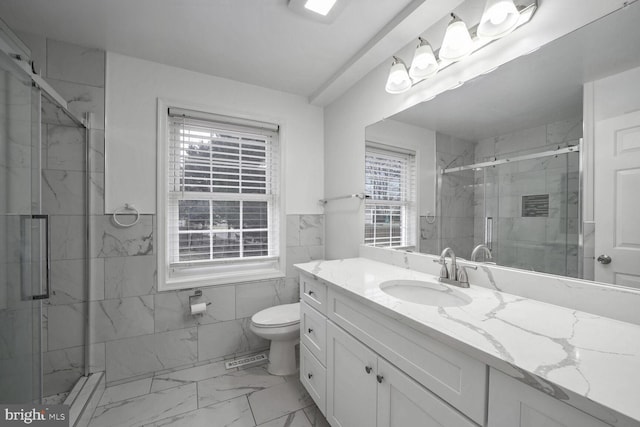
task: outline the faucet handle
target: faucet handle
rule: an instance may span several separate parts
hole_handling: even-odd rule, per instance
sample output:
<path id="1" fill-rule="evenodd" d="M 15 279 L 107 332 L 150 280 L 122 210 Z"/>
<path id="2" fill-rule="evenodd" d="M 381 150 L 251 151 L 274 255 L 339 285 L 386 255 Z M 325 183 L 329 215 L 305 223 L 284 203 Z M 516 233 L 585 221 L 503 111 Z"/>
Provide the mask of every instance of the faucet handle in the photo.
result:
<path id="1" fill-rule="evenodd" d="M 469 283 L 468 278 L 468 274 L 466 270 L 466 268 L 471 268 L 469 269 L 477 270 L 478 267 L 474 265 L 459 265 L 458 268 L 458 281 L 462 284 L 468 285 Z"/>
<path id="2" fill-rule="evenodd" d="M 445 261 L 441 258 L 439 259 L 433 259 L 431 260 L 435 263 L 442 264 L 440 265 L 444 264 Z"/>
<path id="3" fill-rule="evenodd" d="M 450 278 L 449 272 L 445 262 L 443 262 L 442 265 L 440 273 L 440 278 L 444 278 L 445 279 Z"/>
<path id="4" fill-rule="evenodd" d="M 458 269 L 458 281 L 462 284 L 468 285 L 469 284 L 468 277 L 467 273 L 465 269 L 465 266 L 460 266 Z"/>

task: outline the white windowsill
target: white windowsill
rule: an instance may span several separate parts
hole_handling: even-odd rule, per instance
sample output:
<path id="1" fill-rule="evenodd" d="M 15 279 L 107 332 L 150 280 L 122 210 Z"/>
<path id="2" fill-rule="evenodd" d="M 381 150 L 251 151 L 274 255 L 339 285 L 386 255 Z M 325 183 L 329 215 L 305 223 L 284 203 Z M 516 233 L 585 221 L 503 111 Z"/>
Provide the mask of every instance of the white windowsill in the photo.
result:
<path id="1" fill-rule="evenodd" d="M 236 284 L 239 283 L 284 278 L 285 276 L 284 272 L 278 269 L 270 268 L 264 268 L 251 271 L 249 273 L 245 271 L 229 272 L 222 274 L 213 273 L 194 276 L 192 275 L 177 277 L 167 277 L 165 284 L 159 283 L 159 292 L 167 291 L 182 290 L 196 287 L 217 286 Z"/>

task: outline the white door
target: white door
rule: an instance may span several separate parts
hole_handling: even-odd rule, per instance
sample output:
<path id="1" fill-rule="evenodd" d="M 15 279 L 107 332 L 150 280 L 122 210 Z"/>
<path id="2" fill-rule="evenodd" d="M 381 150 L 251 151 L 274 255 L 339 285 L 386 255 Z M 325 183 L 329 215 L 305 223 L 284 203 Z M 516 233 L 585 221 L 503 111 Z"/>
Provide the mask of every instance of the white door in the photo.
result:
<path id="1" fill-rule="evenodd" d="M 383 359 L 378 358 L 378 372 L 376 377 L 379 382 L 378 386 L 377 427 L 474 427 L 475 424 L 395 367 Z"/>
<path id="2" fill-rule="evenodd" d="M 595 204 L 594 208 L 595 224 L 595 255 L 597 259 L 595 266 L 595 280 L 597 281 L 640 288 L 640 111 L 596 122 L 594 151 L 595 157 Z"/>
<path id="3" fill-rule="evenodd" d="M 327 323 L 327 421 L 334 427 L 374 427 L 376 423 L 376 354 L 361 343 L 330 322 Z"/>

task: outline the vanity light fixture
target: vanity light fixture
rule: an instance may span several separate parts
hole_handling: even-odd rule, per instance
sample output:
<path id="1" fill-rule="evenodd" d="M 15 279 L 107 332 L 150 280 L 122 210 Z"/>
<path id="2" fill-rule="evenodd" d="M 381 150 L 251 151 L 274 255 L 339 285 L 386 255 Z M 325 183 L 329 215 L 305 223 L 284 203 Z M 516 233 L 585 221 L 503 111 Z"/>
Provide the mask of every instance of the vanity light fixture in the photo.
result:
<path id="1" fill-rule="evenodd" d="M 434 75 L 438 72 L 439 65 L 432 48 L 428 41 L 420 37 L 419 38 L 419 43 L 416 49 L 409 71 L 409 75 L 414 81 L 424 79 Z"/>
<path id="2" fill-rule="evenodd" d="M 513 0 L 486 0 L 485 7 L 479 23 L 469 30 L 466 25 L 459 17 L 452 13 L 452 19 L 447 27 L 441 48 L 435 52 L 429 43 L 424 39 L 420 37 L 409 72 L 400 58 L 393 56 L 393 61 L 385 88 L 388 93 L 395 94 L 406 92 L 414 85 L 438 72 L 498 39 L 507 35 L 514 30 L 529 22 L 537 9 L 539 0 L 519 0 L 517 7 Z"/>
<path id="3" fill-rule="evenodd" d="M 388 93 L 395 94 L 402 93 L 410 89 L 412 85 L 412 81 L 409 75 L 405 64 L 402 60 L 395 56 L 394 56 L 391 68 L 385 88 Z"/>
<path id="4" fill-rule="evenodd" d="M 500 38 L 508 34 L 515 29 L 519 21 L 520 15 L 515 5 L 512 0 L 487 0 L 477 31 L 478 37 L 494 39 Z"/>
<path id="5" fill-rule="evenodd" d="M 459 61 L 470 54 L 473 49 L 473 41 L 466 24 L 459 17 L 452 13 L 451 14 L 452 19 L 446 30 L 439 55 L 441 59 L 453 62 Z"/>

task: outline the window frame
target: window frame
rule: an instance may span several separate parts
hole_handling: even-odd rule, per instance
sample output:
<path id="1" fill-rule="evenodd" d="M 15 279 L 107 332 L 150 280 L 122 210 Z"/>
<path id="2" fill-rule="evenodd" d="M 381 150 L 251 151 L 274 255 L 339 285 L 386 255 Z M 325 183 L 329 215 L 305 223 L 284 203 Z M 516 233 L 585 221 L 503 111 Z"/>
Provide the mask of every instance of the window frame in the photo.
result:
<path id="1" fill-rule="evenodd" d="M 379 153 L 383 155 L 409 158 L 408 169 L 408 176 L 404 176 L 404 181 L 409 187 L 407 192 L 408 200 L 399 202 L 393 201 L 376 200 L 371 197 L 367 197 L 364 202 L 363 231 L 363 244 L 368 246 L 377 247 L 384 247 L 398 249 L 408 249 L 417 247 L 418 238 L 417 234 L 418 212 L 418 162 L 419 160 L 417 151 L 372 141 L 367 139 L 365 145 L 365 189 L 367 180 L 366 157 L 371 153 Z M 392 206 L 399 206 L 403 210 L 401 226 L 402 233 L 401 238 L 401 244 L 397 245 L 388 245 L 376 244 L 376 242 L 367 242 L 366 228 L 367 226 L 367 211 L 368 207 L 373 205 Z"/>
<path id="2" fill-rule="evenodd" d="M 277 226 L 274 232 L 277 239 L 276 255 L 253 259 L 249 257 L 245 258 L 217 260 L 205 265 L 194 263 L 177 268 L 170 265 L 170 247 L 168 243 L 169 229 L 169 173 L 169 108 L 189 110 L 207 115 L 226 117 L 240 125 L 252 122 L 282 123 L 282 121 L 272 117 L 263 117 L 226 111 L 222 108 L 214 108 L 158 98 L 157 109 L 157 228 L 156 236 L 157 248 L 156 254 L 157 261 L 158 291 L 164 291 L 190 288 L 198 286 L 212 286 L 285 277 L 285 257 L 286 231 L 284 189 L 284 128 L 281 124 L 277 133 L 279 148 L 277 155 L 279 163 L 277 193 L 273 195 L 274 208 L 272 210 Z"/>

